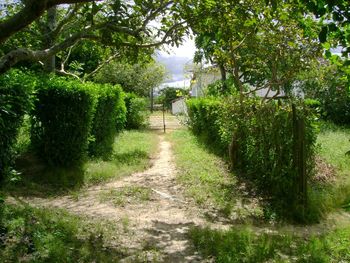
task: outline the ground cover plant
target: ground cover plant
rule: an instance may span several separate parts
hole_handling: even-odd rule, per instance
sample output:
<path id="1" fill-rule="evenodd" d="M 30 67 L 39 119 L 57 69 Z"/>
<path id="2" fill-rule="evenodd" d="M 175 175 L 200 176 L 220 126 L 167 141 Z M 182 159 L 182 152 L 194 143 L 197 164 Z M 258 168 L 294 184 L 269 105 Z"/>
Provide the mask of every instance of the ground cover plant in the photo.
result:
<path id="1" fill-rule="evenodd" d="M 214 258 L 215 262 L 220 263 L 247 262 L 319 262 L 346 262 L 350 260 L 349 248 L 350 244 L 350 229 L 348 225 L 347 227 L 340 227 L 333 231 L 324 233 L 318 236 L 299 236 L 290 232 L 276 231 L 277 230 L 264 232 L 264 229 L 257 233 L 256 229 L 247 227 L 233 228 L 227 231 L 213 230 L 206 228 L 202 229 L 198 228 L 193 228 L 189 234 L 195 245 L 206 257 Z"/>
<path id="2" fill-rule="evenodd" d="M 107 221 L 99 220 L 98 222 L 85 218 L 72 215 L 64 211 L 33 208 L 26 205 L 17 204 L 15 205 L 5 205 L 2 210 L 2 215 L 0 225 L 0 258 L 1 262 L 16 262 L 20 260 L 31 262 L 116 262 L 124 255 L 124 251 L 116 248 L 113 242 L 121 231 Z"/>

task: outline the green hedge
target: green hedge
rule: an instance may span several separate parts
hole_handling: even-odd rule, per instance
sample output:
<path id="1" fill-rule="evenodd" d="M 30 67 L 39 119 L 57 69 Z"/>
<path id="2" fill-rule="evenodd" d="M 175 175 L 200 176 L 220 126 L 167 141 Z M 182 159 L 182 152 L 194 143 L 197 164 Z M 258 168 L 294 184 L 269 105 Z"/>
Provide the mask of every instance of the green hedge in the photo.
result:
<path id="1" fill-rule="evenodd" d="M 15 152 L 14 147 L 19 129 L 22 123 L 24 114 L 28 111 L 31 105 L 31 94 L 32 90 L 35 85 L 35 81 L 33 77 L 25 74 L 18 70 L 12 70 L 0 76 L 0 180 L 2 181 L 9 172 L 13 163 Z"/>
<path id="2" fill-rule="evenodd" d="M 99 95 L 97 104 L 93 120 L 91 134 L 93 138 L 89 145 L 89 155 L 97 157 L 108 158 L 113 150 L 113 145 L 116 133 L 122 130 L 123 126 L 124 126 L 126 110 L 124 101 L 122 95 L 122 90 L 120 86 L 113 86 L 105 84 L 106 85 L 96 85 Z"/>
<path id="3" fill-rule="evenodd" d="M 188 106 L 191 127 L 195 134 L 203 136 L 208 144 L 219 149 L 218 150 L 230 157 L 231 165 L 236 169 L 240 170 L 240 174 L 254 183 L 258 190 L 265 195 L 274 211 L 284 216 L 298 220 L 305 220 L 306 215 L 301 206 L 301 193 L 298 169 L 295 164 L 298 158 L 296 152 L 295 127 L 292 120 L 303 120 L 305 125 L 304 146 L 307 180 L 313 175 L 316 134 L 313 124 L 313 113 L 297 102 L 293 116 L 292 103 L 284 103 L 278 102 L 262 103 L 257 99 L 246 99 L 241 105 L 236 97 L 222 100 L 206 98 L 189 101 Z"/>
<path id="4" fill-rule="evenodd" d="M 144 128 L 148 126 L 148 120 L 150 113 L 148 107 L 149 106 L 148 101 L 144 98 L 137 97 L 135 94 L 131 93 L 126 93 L 125 96 L 125 103 L 127 111 L 126 118 L 126 126 L 125 124 L 126 129 L 137 129 Z"/>
<path id="5" fill-rule="evenodd" d="M 221 131 L 220 123 L 220 119 L 222 102 L 220 99 L 212 97 L 206 97 L 208 98 L 191 99 L 187 101 L 188 112 L 190 120 L 191 120 L 190 125 L 192 130 L 196 135 L 200 136 L 202 140 L 209 143 L 209 144 L 213 149 L 222 154 L 227 153 L 227 146 L 221 137 L 220 131 Z"/>
<path id="6" fill-rule="evenodd" d="M 91 128 L 97 97 L 95 88 L 93 84 L 84 84 L 80 82 L 52 76 L 43 80 L 40 85 L 37 92 L 37 98 L 34 109 L 32 113 L 32 124 L 31 135 L 32 143 L 39 155 L 50 165 L 66 167 L 79 165 L 84 159 L 86 155 L 88 144 L 88 140 Z"/>

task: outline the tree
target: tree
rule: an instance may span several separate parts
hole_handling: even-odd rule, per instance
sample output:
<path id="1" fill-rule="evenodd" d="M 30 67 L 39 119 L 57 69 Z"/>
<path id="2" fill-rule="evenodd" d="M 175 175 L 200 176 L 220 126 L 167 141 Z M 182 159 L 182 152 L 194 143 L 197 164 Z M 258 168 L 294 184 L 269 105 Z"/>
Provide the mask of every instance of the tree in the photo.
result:
<path id="1" fill-rule="evenodd" d="M 94 81 L 102 83 L 120 84 L 126 92 L 132 92 L 140 96 L 148 96 L 153 88 L 157 87 L 166 79 L 167 75 L 165 67 L 152 61 L 145 63 L 141 63 L 132 64 L 125 62 L 112 61 L 104 66 L 96 75 Z"/>
<path id="2" fill-rule="evenodd" d="M 89 0 L 27 0 L 18 4 L 0 20 L 0 43 L 5 45 L 18 35 L 25 33 L 35 39 L 42 39 L 42 35 L 38 34 L 45 11 L 57 6 L 57 18 L 56 25 L 49 30 L 45 37 L 54 43 L 44 48 L 42 44 L 32 48 L 26 45 L 20 45 L 6 51 L 0 59 L 0 74 L 18 63 L 24 61 L 42 61 L 62 51 L 66 50 L 82 40 L 90 40 L 111 48 L 112 52 L 116 52 L 124 48 L 128 48 L 136 50 L 140 48 L 153 48 L 166 43 L 179 44 L 187 31 L 186 22 L 179 16 L 178 3 L 173 1 L 151 0 L 133 2 L 116 0 L 93 1 Z"/>
<path id="3" fill-rule="evenodd" d="M 208 60 L 213 64 L 218 65 L 222 72 L 228 72 L 232 74 L 236 87 L 240 92 L 242 101 L 244 95 L 250 93 L 246 86 L 255 87 L 255 90 L 265 89 L 277 91 L 276 96 L 282 91 L 288 91 L 299 72 L 306 69 L 311 61 L 320 56 L 320 47 L 315 40 L 318 35 L 314 33 L 317 28 L 315 21 L 310 18 L 306 18 L 301 15 L 298 8 L 285 2 L 276 3 L 268 5 L 264 2 L 258 2 L 251 0 L 242 1 L 228 1 L 212 2 L 205 4 L 198 1 L 197 5 L 193 5 L 192 10 L 188 10 L 188 14 L 196 17 L 190 25 L 196 36 L 197 53 L 195 58 L 198 62 L 204 59 Z M 307 30 L 312 33 L 306 35 Z M 300 23 L 301 17 L 304 24 Z"/>

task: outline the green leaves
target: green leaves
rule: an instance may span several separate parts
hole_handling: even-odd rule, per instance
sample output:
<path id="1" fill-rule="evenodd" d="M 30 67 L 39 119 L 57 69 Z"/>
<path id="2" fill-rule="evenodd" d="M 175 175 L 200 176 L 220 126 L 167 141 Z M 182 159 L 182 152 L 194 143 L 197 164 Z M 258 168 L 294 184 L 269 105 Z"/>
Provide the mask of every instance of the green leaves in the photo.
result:
<path id="1" fill-rule="evenodd" d="M 24 73 L 18 70 L 12 70 L 0 77 L 0 150 L 0 183 L 11 171 L 11 166 L 13 163 L 16 152 L 14 147 L 19 129 L 22 123 L 23 116 L 30 111 L 32 104 L 32 99 L 31 94 L 33 90 L 35 83 L 33 76 Z"/>

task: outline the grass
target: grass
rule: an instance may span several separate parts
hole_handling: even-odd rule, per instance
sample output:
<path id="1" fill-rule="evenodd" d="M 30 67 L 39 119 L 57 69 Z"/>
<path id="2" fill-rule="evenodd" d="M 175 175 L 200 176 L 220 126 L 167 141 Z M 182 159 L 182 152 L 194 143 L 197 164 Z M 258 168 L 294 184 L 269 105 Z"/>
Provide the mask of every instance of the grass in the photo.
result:
<path id="1" fill-rule="evenodd" d="M 238 214 L 238 217 L 245 217 L 251 214 L 258 214 L 262 211 L 246 211 L 246 208 L 235 207 L 236 201 L 241 197 L 237 190 L 237 182 L 234 176 L 229 173 L 227 166 L 221 158 L 206 149 L 190 131 L 186 130 L 176 130 L 171 133 L 167 134 L 167 138 L 172 142 L 176 165 L 179 170 L 178 181 L 186 187 L 187 194 L 193 198 L 200 205 L 204 207 L 211 205 L 219 209 L 223 214 L 228 215 L 234 212 Z"/>
<path id="2" fill-rule="evenodd" d="M 340 175 L 348 176 L 350 173 L 350 156 L 346 154 L 350 149 L 350 128 L 346 128 L 338 127 L 334 125 L 327 124 L 323 124 L 323 127 L 321 127 L 321 131 L 318 137 L 318 142 L 320 145 L 320 154 L 326 161 L 330 163 L 338 169 Z"/>
<path id="3" fill-rule="evenodd" d="M 341 228 L 329 233 L 324 234 L 320 236 L 307 238 L 289 234 L 265 232 L 257 233 L 248 228 L 233 228 L 227 231 L 211 230 L 208 228 L 194 228 L 190 231 L 189 236 L 198 250 L 206 257 L 214 258 L 216 263 L 251 262 L 313 262 L 317 263 L 328 262 L 350 262 L 350 227 Z"/>
<path id="4" fill-rule="evenodd" d="M 100 220 L 97 222 L 90 221 L 86 218 L 77 217 L 60 210 L 52 210 L 32 208 L 16 204 L 16 206 L 8 205 L 3 205 L 0 227 L 0 262 L 116 262 L 124 256 L 125 251 L 116 248 L 113 244 L 120 231 L 107 221 Z"/>
<path id="5" fill-rule="evenodd" d="M 113 153 L 109 161 L 97 160 L 88 160 L 82 167 L 74 168 L 55 168 L 45 166 L 41 161 L 31 154 L 25 154 L 21 156 L 17 162 L 17 169 L 21 174 L 19 180 L 16 180 L 7 187 L 7 191 L 14 195 L 19 194 L 19 195 L 54 196 L 70 192 L 74 195 L 76 191 L 82 190 L 82 186 L 86 187 L 92 185 L 97 184 L 130 175 L 130 174 L 147 169 L 150 165 L 151 156 L 157 151 L 157 135 L 148 131 L 140 131 L 132 130 L 126 131 L 118 135 L 115 140 Z"/>
<path id="6" fill-rule="evenodd" d="M 148 131 L 140 131 L 132 130 L 130 131 L 125 131 L 117 137 L 114 146 L 114 152 L 109 161 L 91 161 L 86 164 L 85 184 L 95 184 L 132 174 L 132 173 L 144 170 L 150 166 L 150 159 L 157 149 L 157 135 Z"/>
<path id="7" fill-rule="evenodd" d="M 319 213 L 325 214 L 342 208 L 350 210 L 350 156 L 346 154 L 350 149 L 350 128 L 339 127 L 328 123 L 321 123 L 321 131 L 318 137 L 319 151 L 319 155 L 328 163 L 335 167 L 337 173 L 334 181 L 329 182 L 325 184 L 316 184 L 312 186 L 312 190 L 310 193 L 311 206 L 316 207 Z"/>
<path id="8" fill-rule="evenodd" d="M 122 188 L 107 190 L 109 191 L 104 191 L 100 193 L 100 201 L 103 202 L 111 202 L 116 206 L 124 206 L 129 203 L 138 203 L 148 201 L 151 199 L 151 189 L 145 187 L 135 186 L 127 186 Z"/>

